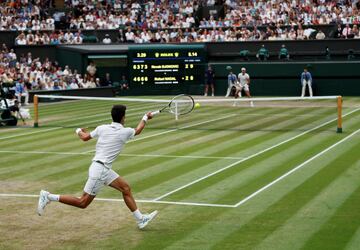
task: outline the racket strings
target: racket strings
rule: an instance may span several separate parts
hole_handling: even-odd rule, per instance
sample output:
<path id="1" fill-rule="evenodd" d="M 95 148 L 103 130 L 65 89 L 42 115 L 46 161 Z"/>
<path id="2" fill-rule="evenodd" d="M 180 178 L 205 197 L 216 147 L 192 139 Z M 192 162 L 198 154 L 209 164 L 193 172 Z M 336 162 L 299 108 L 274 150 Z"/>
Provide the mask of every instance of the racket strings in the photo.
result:
<path id="1" fill-rule="evenodd" d="M 181 96 L 178 98 L 176 98 L 170 103 L 169 108 L 171 113 L 178 114 L 180 115 L 188 113 L 192 110 L 194 106 L 194 102 L 192 98 L 189 96 Z"/>

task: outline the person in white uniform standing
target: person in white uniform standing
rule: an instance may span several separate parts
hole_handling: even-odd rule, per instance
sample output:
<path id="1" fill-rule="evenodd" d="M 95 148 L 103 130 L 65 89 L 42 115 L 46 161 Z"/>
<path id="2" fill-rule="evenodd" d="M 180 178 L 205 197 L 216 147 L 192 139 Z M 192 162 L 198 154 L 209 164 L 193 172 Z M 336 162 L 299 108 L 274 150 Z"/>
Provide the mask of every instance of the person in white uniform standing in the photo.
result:
<path id="1" fill-rule="evenodd" d="M 111 111 L 113 123 L 99 126 L 94 130 L 89 133 L 84 129 L 80 128 L 76 129 L 76 133 L 82 141 L 87 141 L 97 137 L 96 152 L 89 169 L 89 176 L 84 188 L 84 192 L 80 198 L 68 195 L 57 195 L 41 189 L 37 211 L 39 215 L 43 215 L 46 205 L 53 201 L 57 201 L 62 203 L 80 208 L 86 208 L 93 200 L 104 185 L 107 185 L 121 192 L 125 203 L 132 213 L 140 229 L 144 228 L 158 213 L 156 210 L 149 214 L 142 214 L 139 210 L 132 194 L 129 184 L 112 169 L 112 164 L 122 150 L 123 146 L 128 140 L 141 133 L 145 126 L 148 119 L 152 119 L 152 112 L 146 113 L 135 129 L 124 127 L 125 119 L 126 106 L 120 105 L 114 105 Z"/>
<path id="2" fill-rule="evenodd" d="M 238 79 L 240 87 L 241 88 L 237 88 L 237 90 L 235 94 L 235 97 L 241 97 L 241 91 L 244 90 L 247 97 L 250 98 L 251 98 L 249 87 L 250 83 L 250 77 L 248 73 L 246 73 L 246 68 L 242 67 L 244 68 L 241 68 L 241 73 L 238 74 Z M 251 100 L 250 105 L 253 106 L 253 102 Z"/>

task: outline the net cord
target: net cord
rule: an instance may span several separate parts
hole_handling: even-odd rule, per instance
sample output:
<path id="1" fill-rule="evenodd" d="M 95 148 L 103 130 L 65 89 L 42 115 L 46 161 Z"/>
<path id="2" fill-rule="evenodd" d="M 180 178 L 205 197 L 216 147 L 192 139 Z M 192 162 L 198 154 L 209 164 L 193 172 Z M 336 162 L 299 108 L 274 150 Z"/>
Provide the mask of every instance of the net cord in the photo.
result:
<path id="1" fill-rule="evenodd" d="M 226 98 L 228 99 L 223 98 L 203 99 L 195 99 L 194 101 L 199 103 L 214 102 L 232 102 L 236 101 L 240 102 L 259 101 L 281 101 L 300 100 L 298 101 L 305 100 L 325 100 L 336 99 L 341 96 L 316 96 L 314 97 L 275 97 L 253 98 L 236 98 L 238 99 L 230 98 Z M 66 96 L 44 95 L 34 95 L 40 98 L 66 99 L 71 100 L 94 100 L 115 101 L 119 101 L 142 102 L 166 103 L 170 103 L 171 99 L 166 100 L 164 99 L 151 99 L 129 98 L 121 98 L 101 97 L 79 96 Z M 182 102 L 179 99 L 178 102 Z"/>
<path id="2" fill-rule="evenodd" d="M 234 102 L 267 101 L 288 101 L 317 100 L 337 100 L 338 119 L 337 123 L 337 132 L 342 134 L 342 103 L 343 101 L 342 96 L 339 95 L 335 96 L 326 96 L 304 97 L 277 97 L 255 98 L 236 98 L 238 99 L 230 98 L 226 99 L 222 98 L 204 99 L 194 99 L 195 103 L 218 102 Z M 100 97 L 78 96 L 65 96 L 43 95 L 34 95 L 34 106 L 35 116 L 34 127 L 37 127 L 39 123 L 38 114 L 38 108 L 39 98 L 65 99 L 66 100 L 93 100 L 116 101 L 142 102 L 167 103 L 168 103 L 172 100 L 151 99 L 129 98 L 118 98 Z M 178 120 L 178 112 L 175 112 L 175 119 Z M 181 103 L 183 101 L 179 100 L 177 102 Z"/>

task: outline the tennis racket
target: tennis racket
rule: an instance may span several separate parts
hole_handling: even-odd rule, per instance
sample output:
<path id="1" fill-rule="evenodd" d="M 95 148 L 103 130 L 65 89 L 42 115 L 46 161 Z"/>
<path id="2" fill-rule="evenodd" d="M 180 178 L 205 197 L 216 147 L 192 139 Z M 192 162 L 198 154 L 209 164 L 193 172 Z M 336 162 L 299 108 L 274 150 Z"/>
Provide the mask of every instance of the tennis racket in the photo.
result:
<path id="1" fill-rule="evenodd" d="M 184 94 L 180 94 L 172 98 L 172 100 L 165 106 L 161 109 L 153 112 L 150 114 L 155 115 L 156 115 L 165 111 L 177 115 L 184 115 L 189 113 L 194 109 L 195 103 L 193 98 L 189 95 Z"/>

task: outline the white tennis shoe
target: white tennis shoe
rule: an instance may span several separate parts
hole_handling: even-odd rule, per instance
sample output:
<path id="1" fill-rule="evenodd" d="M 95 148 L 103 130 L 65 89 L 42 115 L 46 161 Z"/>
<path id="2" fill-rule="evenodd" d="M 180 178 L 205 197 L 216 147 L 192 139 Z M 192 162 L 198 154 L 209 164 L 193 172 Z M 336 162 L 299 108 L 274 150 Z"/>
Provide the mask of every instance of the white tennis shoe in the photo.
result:
<path id="1" fill-rule="evenodd" d="M 155 218 L 158 213 L 158 211 L 156 210 L 151 213 L 149 214 L 144 214 L 142 218 L 138 223 L 139 230 L 140 229 L 142 229 L 146 227 L 149 222 Z"/>
<path id="2" fill-rule="evenodd" d="M 41 190 L 40 192 L 38 204 L 37 212 L 39 216 L 43 215 L 46 205 L 50 203 L 50 201 L 48 197 L 49 194 L 50 193 L 44 190 Z"/>

